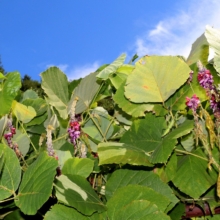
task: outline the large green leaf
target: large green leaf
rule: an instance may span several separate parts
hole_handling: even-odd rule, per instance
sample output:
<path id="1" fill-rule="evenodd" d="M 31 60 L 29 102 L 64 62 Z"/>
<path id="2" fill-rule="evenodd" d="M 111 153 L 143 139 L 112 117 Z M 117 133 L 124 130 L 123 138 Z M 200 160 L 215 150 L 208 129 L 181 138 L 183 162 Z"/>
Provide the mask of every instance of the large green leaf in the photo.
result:
<path id="1" fill-rule="evenodd" d="M 141 214 L 145 214 L 143 212 L 147 213 L 148 208 L 146 207 L 142 207 L 141 202 L 146 200 L 153 204 L 157 206 L 160 211 L 164 212 L 169 204 L 170 203 L 169 199 L 150 188 L 145 186 L 135 185 L 128 185 L 117 189 L 113 196 L 108 200 L 107 205 L 108 211 L 107 209 L 108 218 L 112 220 L 117 219 L 134 219 L 134 216 L 133 218 L 129 218 L 129 214 L 126 218 L 126 213 L 129 213 L 129 209 L 131 210 L 132 215 L 134 214 L 135 210 L 133 210 L 132 206 L 133 202 L 138 201 L 139 205 L 137 204 L 135 205 L 136 213 L 137 215 L 139 211 Z M 125 218 L 117 218 L 117 217 L 121 212 Z M 142 215 L 140 219 L 144 219 Z M 126 207 L 130 207 L 129 208 L 128 210 Z"/>
<path id="2" fill-rule="evenodd" d="M 2 104 L 0 110 L 0 115 L 3 115 L 9 113 L 10 109 L 11 109 L 12 103 L 18 92 L 21 86 L 21 81 L 20 74 L 17 72 L 11 72 L 6 75 L 7 78 L 4 83 L 3 86 L 0 91 L 0 103 Z"/>
<path id="3" fill-rule="evenodd" d="M 70 112 L 73 103 L 76 99 L 77 98 L 78 100 L 76 106 L 75 113 L 77 114 L 81 113 L 87 109 L 89 108 L 90 104 L 98 90 L 100 86 L 99 85 L 96 81 L 97 80 L 96 76 L 97 74 L 96 72 L 90 74 L 81 80 L 80 84 L 75 89 L 70 101 L 69 100 L 68 108 L 68 112 Z"/>
<path id="4" fill-rule="evenodd" d="M 106 185 L 106 198 L 109 199 L 113 196 L 116 190 L 122 187 L 129 185 L 139 185 L 146 186 L 161 194 L 167 198 L 169 199 L 170 203 L 172 203 L 170 207 L 172 208 L 178 201 L 178 199 L 174 196 L 172 191 L 168 185 L 163 182 L 162 181 L 159 177 L 158 175 L 151 171 L 136 171 L 132 170 L 120 169 L 121 170 L 116 170 L 111 176 Z"/>
<path id="5" fill-rule="evenodd" d="M 91 215 L 95 212 L 102 212 L 106 210 L 106 208 L 104 204 L 99 200 L 98 196 L 95 192 L 91 187 L 91 186 L 86 179 L 78 175 L 61 175 L 60 177 L 56 179 L 55 185 L 56 189 L 56 194 L 58 201 L 67 205 L 73 207 L 83 214 L 86 215 Z"/>
<path id="6" fill-rule="evenodd" d="M 14 115 L 16 116 L 16 118 L 24 123 L 28 123 L 29 122 L 36 116 L 36 112 L 34 108 L 31 106 L 27 106 L 20 103 L 14 100 L 13 103 L 13 107 L 12 107 Z"/>
<path id="7" fill-rule="evenodd" d="M 130 128 L 123 136 L 120 141 L 120 142 L 128 144 L 133 146 L 144 151 L 149 152 L 153 150 L 161 143 L 162 139 L 161 137 L 163 132 L 163 129 L 165 129 L 165 121 L 164 117 L 157 117 L 151 114 L 147 114 L 145 118 L 143 119 L 138 119 L 133 122 L 131 127 Z"/>
<path id="8" fill-rule="evenodd" d="M 175 147 L 177 141 L 174 139 L 167 137 L 161 140 L 161 141 L 157 146 L 151 156 L 150 161 L 150 162 L 155 164 L 158 163 L 166 163 L 168 159 L 172 153 L 172 152 Z"/>
<path id="9" fill-rule="evenodd" d="M 41 74 L 42 81 L 42 85 L 41 85 L 48 97 L 48 100 L 50 104 L 56 108 L 62 118 L 65 119 L 68 117 L 67 110 L 67 105 L 69 100 L 68 85 L 68 81 L 66 76 L 61 70 L 56 67 L 52 67 L 47 70 Z"/>
<path id="10" fill-rule="evenodd" d="M 134 146 L 122 143 L 112 142 L 108 142 L 106 143 L 101 143 L 98 145 L 99 165 L 108 164 L 114 164 L 112 163 L 121 164 L 141 165 L 148 166 L 153 166 L 153 165 L 149 163 L 149 157 L 145 151 L 141 149 Z"/>
<path id="11" fill-rule="evenodd" d="M 162 220 L 160 219 L 166 220 L 170 220 L 169 216 L 167 216 L 164 212 L 160 211 L 156 205 L 152 203 L 147 200 L 141 200 L 143 199 L 139 200 L 136 200 L 132 201 L 128 204 L 126 204 L 126 206 L 121 207 L 120 211 L 116 208 L 113 213 L 111 211 L 108 211 L 110 219 L 113 220 L 123 220 L 121 219 L 131 220 L 135 219 L 142 220 L 150 219 L 157 220 Z M 114 212 L 114 216 L 113 214 Z"/>
<path id="12" fill-rule="evenodd" d="M 160 144 L 156 147 L 152 155 L 151 154 L 150 162 L 153 163 L 166 163 L 171 154 L 177 142 L 177 140 L 176 139 L 185 135 L 192 131 L 193 127 L 194 129 L 194 125 L 193 121 L 187 120 L 181 124 L 174 130 L 170 133 L 163 139 L 162 139 Z"/>
<path id="13" fill-rule="evenodd" d="M 149 160 L 152 163 L 165 163 L 168 159 L 172 152 L 174 148 L 176 143 L 176 139 L 180 137 L 189 133 L 193 128 L 193 121 L 189 121 L 187 120 L 172 132 L 168 135 L 162 139 L 162 134 L 165 127 L 165 121 L 164 117 L 157 117 L 148 113 L 144 119 L 139 119 L 134 121 L 129 131 L 124 134 L 120 141 L 126 144 L 134 146 L 138 149 L 146 152 L 147 153 L 153 152 Z"/>
<path id="14" fill-rule="evenodd" d="M 78 158 L 74 157 L 76 158 L 71 158 L 67 160 L 64 164 L 63 168 L 62 169 L 62 173 L 66 175 L 66 174 L 70 174 L 82 176 L 82 177 L 87 178 L 92 171 L 93 171 L 94 161 L 90 159 L 86 158 Z"/>
<path id="15" fill-rule="evenodd" d="M 48 156 L 46 152 L 42 152 L 39 156 L 35 162 L 30 165 L 24 174 L 22 180 L 17 197 L 17 200 L 15 200 L 15 204 L 20 208 L 22 212 L 29 215 L 33 215 L 37 213 L 37 211 L 48 199 L 50 195 L 52 190 L 52 186 L 58 163 L 53 157 Z"/>
<path id="16" fill-rule="evenodd" d="M 110 74 L 115 72 L 117 69 L 118 68 L 124 63 L 126 56 L 126 54 L 123 54 L 116 59 L 116 60 L 106 67 L 101 71 L 99 73 L 97 76 L 97 77 L 102 79 L 104 80 L 108 79 L 108 78 Z"/>
<path id="17" fill-rule="evenodd" d="M 19 161 L 14 151 L 7 146 L 0 144 L 0 155 L 4 154 L 4 158 L 2 168 L 0 172 L 1 173 L 0 178 L 0 201 L 5 199 L 12 195 L 15 196 L 15 192 L 17 189 L 20 183 L 21 175 L 21 170 Z"/>
<path id="18" fill-rule="evenodd" d="M 196 155 L 188 155 L 183 157 L 179 162 L 178 169 L 175 176 L 172 181 L 173 181 L 174 185 L 180 189 L 181 191 L 190 196 L 193 198 L 197 199 L 214 184 L 216 183 L 217 175 L 215 179 L 209 174 L 210 172 L 215 173 L 215 172 L 214 168 L 212 171 L 207 171 L 207 161 L 200 158 L 199 157 L 207 158 L 206 157 L 206 156 L 202 151 L 201 149 L 197 149 L 196 151 L 190 152 Z"/>
<path id="19" fill-rule="evenodd" d="M 105 219 L 105 218 L 104 214 L 102 214 L 96 213 L 91 216 L 86 216 L 82 214 L 73 208 L 65 206 L 66 205 L 58 204 L 54 204 L 56 205 L 52 206 L 51 210 L 47 212 L 44 219 L 47 220 L 67 220 L 71 219 L 82 220 L 101 220 Z"/>
<path id="20" fill-rule="evenodd" d="M 198 60 L 200 60 L 204 66 L 208 63 L 209 50 L 209 46 L 206 38 L 204 34 L 204 32 L 200 37 L 196 39 L 196 40 L 192 45 L 192 47 L 189 55 L 186 62 L 187 62 L 187 64 L 191 65 L 198 62 Z"/>
<path id="21" fill-rule="evenodd" d="M 135 68 L 132 73 L 128 76 L 125 88 L 125 96 L 131 101 L 136 103 L 140 103 L 145 102 L 145 103 L 152 102 L 165 102 L 180 86 L 184 84 L 189 77 L 190 69 L 186 63 L 181 59 L 177 57 L 167 56 L 145 56 L 135 63 Z"/>
<path id="22" fill-rule="evenodd" d="M 130 115 L 134 117 L 140 117 L 145 116 L 145 112 L 148 111 L 152 111 L 152 110 L 154 106 L 155 105 L 143 103 L 138 103 L 130 102 L 124 95 L 124 90 L 125 82 L 121 84 L 121 85 L 118 89 L 116 93 L 113 97 L 114 100 L 123 111 Z"/>
<path id="23" fill-rule="evenodd" d="M 207 25 L 206 28 L 205 35 L 209 44 L 209 46 L 213 49 L 215 53 L 214 58 L 214 66 L 218 73 L 220 73 L 220 30 L 212 28 L 212 27 Z"/>

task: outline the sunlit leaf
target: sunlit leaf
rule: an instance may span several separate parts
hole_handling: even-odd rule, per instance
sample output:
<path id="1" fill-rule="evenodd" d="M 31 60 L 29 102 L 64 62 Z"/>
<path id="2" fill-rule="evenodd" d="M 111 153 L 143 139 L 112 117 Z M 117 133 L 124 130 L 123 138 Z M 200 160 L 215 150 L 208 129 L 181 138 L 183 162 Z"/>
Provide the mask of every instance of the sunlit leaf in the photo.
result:
<path id="1" fill-rule="evenodd" d="M 214 66 L 218 73 L 220 73 L 220 30 L 213 28 L 212 27 L 207 25 L 206 28 L 205 35 L 209 44 L 209 46 L 213 49 L 215 53 L 214 58 Z"/>
<path id="2" fill-rule="evenodd" d="M 131 101 L 136 103 L 140 103 L 145 102 L 145 103 L 152 102 L 163 102 L 167 100 L 180 86 L 184 84 L 189 77 L 190 69 L 186 63 L 181 59 L 177 57 L 167 56 L 145 56 L 135 63 L 135 68 L 132 73 L 128 76 L 125 88 L 125 96 Z"/>
<path id="3" fill-rule="evenodd" d="M 0 115 L 8 114 L 11 108 L 12 104 L 12 103 L 18 92 L 21 86 L 21 81 L 20 74 L 17 72 L 11 72 L 6 75 L 7 78 L 3 84 L 2 90 L 1 88 L 0 91 L 0 103 L 2 103 L 0 110 Z"/>
<path id="4" fill-rule="evenodd" d="M 115 72 L 117 69 L 118 68 L 124 63 L 126 56 L 126 54 L 123 54 L 116 59 L 116 60 L 106 67 L 101 71 L 99 73 L 97 76 L 97 77 L 102 79 L 105 80 L 109 77 L 110 74 Z"/>
<path id="5" fill-rule="evenodd" d="M 68 81 L 66 76 L 61 70 L 56 67 L 51 67 L 45 71 L 41 74 L 42 81 L 42 85 L 41 85 L 44 90 L 45 93 L 47 94 L 49 103 L 56 108 L 62 118 L 65 119 L 67 118 L 67 107 L 69 94 L 68 89 Z"/>
<path id="6" fill-rule="evenodd" d="M 48 199 L 50 195 L 52 190 L 52 186 L 55 174 L 56 174 L 56 169 L 58 165 L 57 160 L 56 160 L 52 157 L 48 156 L 46 152 L 42 152 L 39 156 L 36 161 L 31 164 L 26 171 L 23 176 L 17 197 L 17 200 L 15 200 L 15 204 L 20 208 L 22 212 L 29 215 L 33 215 L 37 213 L 37 211 Z"/>
<path id="7" fill-rule="evenodd" d="M 138 117 L 145 116 L 145 112 L 148 111 L 152 111 L 152 110 L 154 106 L 155 105 L 143 103 L 137 103 L 131 102 L 126 98 L 124 94 L 124 90 L 125 82 L 121 84 L 121 85 L 118 89 L 116 93 L 113 97 L 114 100 L 118 105 L 121 109 L 129 115 L 130 115 L 134 117 Z"/>
<path id="8" fill-rule="evenodd" d="M 14 100 L 13 103 L 13 108 L 12 106 L 13 112 L 17 118 L 19 120 L 23 122 L 23 123 L 27 123 L 31 121 L 36 115 L 36 113 L 35 109 L 31 106 L 27 106 L 20 103 Z"/>
<path id="9" fill-rule="evenodd" d="M 6 79 L 5 75 L 3 75 L 0 71 L 0 79 Z"/>
<path id="10" fill-rule="evenodd" d="M 192 47 L 189 55 L 186 62 L 187 62 L 187 64 L 191 65 L 198 62 L 198 60 L 200 60 L 204 66 L 208 63 L 209 50 L 209 46 L 206 38 L 204 34 L 204 32 L 200 37 L 196 39 L 196 40 L 192 45 Z"/>

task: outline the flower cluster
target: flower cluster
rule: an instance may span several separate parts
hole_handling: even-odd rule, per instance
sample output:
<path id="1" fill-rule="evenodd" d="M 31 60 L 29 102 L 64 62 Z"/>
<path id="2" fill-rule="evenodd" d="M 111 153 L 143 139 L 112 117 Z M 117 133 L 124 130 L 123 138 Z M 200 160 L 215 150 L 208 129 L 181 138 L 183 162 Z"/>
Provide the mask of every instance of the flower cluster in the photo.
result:
<path id="1" fill-rule="evenodd" d="M 214 80 L 213 82 L 213 77 L 210 72 L 210 71 L 204 68 L 200 70 L 199 69 L 198 75 L 198 79 L 199 83 L 203 88 L 211 90 L 214 88 L 213 84 Z"/>
<path id="2" fill-rule="evenodd" d="M 200 101 L 198 97 L 194 94 L 192 97 L 193 98 L 186 97 L 186 105 L 191 109 L 194 111 L 196 111 L 196 110 L 198 107 L 200 103 Z"/>
<path id="3" fill-rule="evenodd" d="M 4 134 L 4 138 L 6 139 L 8 146 L 12 149 L 13 149 L 17 156 L 17 157 L 21 157 L 22 154 L 21 153 L 19 149 L 18 144 L 13 142 L 12 139 L 14 135 L 15 133 L 16 135 L 16 129 L 13 125 L 12 123 L 12 119 L 13 118 L 9 117 L 7 123 L 7 128 L 8 132 Z"/>
<path id="4" fill-rule="evenodd" d="M 70 126 L 67 131 L 68 131 L 70 142 L 74 144 L 74 146 L 76 145 L 76 141 L 80 136 L 81 132 L 80 131 L 80 125 L 78 121 L 76 120 L 78 119 L 71 119 L 69 125 Z"/>

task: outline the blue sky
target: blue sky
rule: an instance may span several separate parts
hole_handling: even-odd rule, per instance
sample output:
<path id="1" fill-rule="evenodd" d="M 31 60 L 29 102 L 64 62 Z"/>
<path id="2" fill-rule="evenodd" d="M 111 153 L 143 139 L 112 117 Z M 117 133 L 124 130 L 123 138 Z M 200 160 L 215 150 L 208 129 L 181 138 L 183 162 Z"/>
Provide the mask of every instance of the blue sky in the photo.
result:
<path id="1" fill-rule="evenodd" d="M 19 71 L 23 77 L 26 74 L 30 75 L 33 79 L 40 80 L 40 73 L 44 71 L 50 66 L 54 65 L 59 67 L 65 72 L 69 79 L 76 79 L 84 76 L 95 70 L 101 65 L 112 62 L 115 59 L 122 53 L 127 53 L 127 61 L 136 53 L 140 56 L 147 55 L 183 55 L 187 57 L 190 51 L 191 45 L 205 30 L 205 25 L 210 25 L 220 29 L 220 1 L 218 0 L 143 0 L 68 0 L 0 0 L 1 15 L 0 24 L 0 52 L 2 63 L 7 72 L 14 71 Z"/>

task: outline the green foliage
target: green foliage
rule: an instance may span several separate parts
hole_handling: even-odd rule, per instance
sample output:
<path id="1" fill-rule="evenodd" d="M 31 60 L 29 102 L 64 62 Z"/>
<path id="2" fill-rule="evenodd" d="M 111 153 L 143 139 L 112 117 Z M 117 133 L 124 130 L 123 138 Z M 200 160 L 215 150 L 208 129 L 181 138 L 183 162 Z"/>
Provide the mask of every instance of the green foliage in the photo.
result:
<path id="1" fill-rule="evenodd" d="M 40 84 L 37 80 L 32 80 L 30 76 L 26 75 L 24 75 L 24 77 L 22 79 L 22 84 L 21 91 L 25 92 L 25 91 L 29 90 L 33 90 L 34 91 L 41 97 L 43 97 L 45 94 L 41 86 L 41 82 Z"/>
<path id="2" fill-rule="evenodd" d="M 215 84 L 219 84 L 219 31 L 207 26 L 206 32 L 196 40 L 186 61 L 180 56 L 147 56 L 140 58 L 133 66 L 134 56 L 129 64 L 124 64 L 125 58 L 124 53 L 111 64 L 101 66 L 98 70 L 79 80 L 68 82 L 67 76 L 56 67 L 52 67 L 41 74 L 42 83 L 35 83 L 27 74 L 22 80 L 18 72 L 0 74 L 0 100 L 1 104 L 0 113 L 0 218 L 11 219 L 89 219 L 93 220 L 150 219 L 179 219 L 185 215 L 185 204 L 201 205 L 208 202 L 212 211 L 219 206 L 220 188 L 219 165 L 219 104 L 220 90 Z M 214 89 L 204 88 L 199 84 L 197 74 L 199 70 L 197 66 L 198 59 L 209 69 L 215 80 Z M 214 48 L 215 54 L 214 63 L 208 62 L 208 47 Z M 190 71 L 194 71 L 193 77 L 189 81 Z M 216 110 L 212 111 L 214 104 L 217 104 Z"/>
<path id="3" fill-rule="evenodd" d="M 4 68 L 1 60 L 1 56 L 0 59 L 0 73 L 3 73 L 1 74 L 6 75 L 7 73 Z"/>

